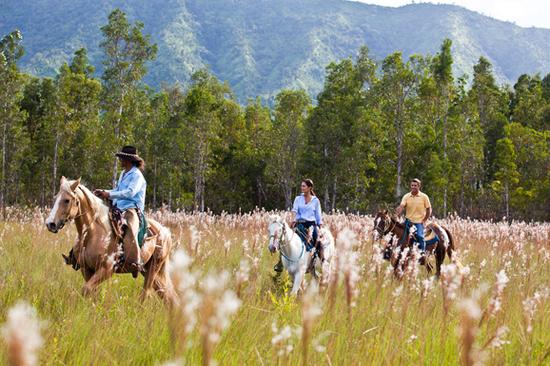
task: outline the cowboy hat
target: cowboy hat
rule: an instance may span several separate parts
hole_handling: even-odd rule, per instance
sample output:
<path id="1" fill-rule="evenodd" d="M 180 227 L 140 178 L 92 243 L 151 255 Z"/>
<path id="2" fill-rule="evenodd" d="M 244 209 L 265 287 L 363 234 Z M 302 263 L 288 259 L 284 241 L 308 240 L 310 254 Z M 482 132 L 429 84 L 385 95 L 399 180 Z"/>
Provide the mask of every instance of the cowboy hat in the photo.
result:
<path id="1" fill-rule="evenodd" d="M 115 156 L 119 157 L 119 158 L 133 162 L 141 162 L 144 160 L 137 154 L 137 150 L 135 147 L 131 146 L 124 146 L 120 152 L 115 153 Z"/>

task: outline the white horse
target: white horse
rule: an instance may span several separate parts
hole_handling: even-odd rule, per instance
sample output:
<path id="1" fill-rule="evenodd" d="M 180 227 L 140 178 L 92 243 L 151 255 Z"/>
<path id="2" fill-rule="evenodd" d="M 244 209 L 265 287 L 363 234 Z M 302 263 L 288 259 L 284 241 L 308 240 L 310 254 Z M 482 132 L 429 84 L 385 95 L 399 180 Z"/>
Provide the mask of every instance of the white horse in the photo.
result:
<path id="1" fill-rule="evenodd" d="M 321 280 L 320 282 L 321 286 L 327 285 L 330 281 L 330 277 L 333 271 L 332 266 L 332 259 L 336 254 L 334 237 L 328 228 L 323 227 L 319 229 L 318 236 L 318 241 L 322 249 L 315 262 L 315 266 L 312 273 L 315 278 L 317 278 L 317 274 L 316 271 L 320 271 L 322 274 Z"/>
<path id="2" fill-rule="evenodd" d="M 287 271 L 293 283 L 291 294 L 295 296 L 300 289 L 307 269 L 314 257 L 307 251 L 303 242 L 295 231 L 290 228 L 282 217 L 276 215 L 270 218 L 270 223 L 268 227 L 269 237 L 269 244 L 268 248 L 272 254 L 278 250 L 281 254 L 283 266 Z M 322 228 L 319 232 L 319 240 L 323 249 L 323 258 L 318 258 L 312 272 L 313 275 L 317 280 L 316 269 L 322 271 L 322 284 L 328 283 L 329 277 L 332 270 L 331 265 L 331 260 L 335 253 L 334 238 L 328 229 Z"/>

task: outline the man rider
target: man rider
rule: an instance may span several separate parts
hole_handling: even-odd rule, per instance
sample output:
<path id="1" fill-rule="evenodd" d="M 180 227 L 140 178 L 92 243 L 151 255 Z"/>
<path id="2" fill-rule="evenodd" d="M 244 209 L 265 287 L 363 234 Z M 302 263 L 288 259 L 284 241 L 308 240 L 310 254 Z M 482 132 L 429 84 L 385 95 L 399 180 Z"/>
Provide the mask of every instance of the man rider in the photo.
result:
<path id="1" fill-rule="evenodd" d="M 416 236 L 421 254 L 421 262 L 425 261 L 425 252 L 426 246 L 424 236 L 424 229 L 426 222 L 431 215 L 432 210 L 429 198 L 426 194 L 420 191 L 421 186 L 421 182 L 417 177 L 411 181 L 410 185 L 411 191 L 403 196 L 401 203 L 395 211 L 397 216 L 400 216 L 404 209 L 406 210 L 406 225 L 410 227 L 410 226 L 414 225 L 416 229 Z"/>

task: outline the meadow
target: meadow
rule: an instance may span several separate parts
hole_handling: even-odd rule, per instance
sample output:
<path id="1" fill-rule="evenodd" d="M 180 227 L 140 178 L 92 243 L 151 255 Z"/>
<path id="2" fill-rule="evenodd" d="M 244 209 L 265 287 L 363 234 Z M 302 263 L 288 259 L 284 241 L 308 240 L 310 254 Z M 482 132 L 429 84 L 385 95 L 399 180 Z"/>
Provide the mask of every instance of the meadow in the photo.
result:
<path id="1" fill-rule="evenodd" d="M 179 308 L 169 312 L 156 296 L 140 302 L 139 295 L 144 279 L 133 280 L 130 275 L 118 275 L 102 285 L 98 294 L 91 299 L 81 296 L 82 276 L 63 263 L 60 253 L 67 253 L 77 237 L 74 226 L 69 225 L 58 234 L 49 233 L 43 224 L 44 211 L 10 210 L 0 225 L 0 321 L 2 325 L 0 362 L 36 362 L 42 365 L 203 365 L 208 358 L 220 365 L 449 365 L 466 364 L 511 365 L 550 365 L 550 223 L 491 223 L 453 217 L 437 221 L 448 227 L 454 235 L 461 268 L 446 260 L 441 279 L 430 277 L 423 268 L 411 267 L 401 279 L 395 279 L 391 265 L 382 259 L 380 242 L 373 239 L 373 217 L 341 214 L 326 215 L 324 220 L 335 236 L 338 258 L 333 280 L 327 288 L 317 291 L 308 274 L 304 292 L 297 299 L 286 295 L 290 283 L 285 275 L 274 279 L 273 266 L 278 258 L 267 251 L 267 223 L 270 213 L 261 211 L 242 215 L 220 215 L 161 212 L 151 214 L 171 229 L 175 247 L 171 270 L 181 301 Z M 22 309 L 24 302 L 37 312 L 24 324 L 11 309 Z M 14 360 L 12 352 L 34 352 L 38 359 Z"/>

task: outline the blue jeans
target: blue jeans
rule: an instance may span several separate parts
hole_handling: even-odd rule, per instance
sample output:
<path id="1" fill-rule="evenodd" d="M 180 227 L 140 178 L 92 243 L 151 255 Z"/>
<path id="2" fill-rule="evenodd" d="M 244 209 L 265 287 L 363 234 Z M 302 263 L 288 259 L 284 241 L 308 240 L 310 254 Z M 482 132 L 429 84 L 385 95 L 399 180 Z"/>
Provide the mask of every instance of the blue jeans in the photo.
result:
<path id="1" fill-rule="evenodd" d="M 424 237 L 424 227 L 422 223 L 413 223 L 416 229 L 416 233 L 415 234 L 419 247 L 422 252 L 424 252 L 426 248 L 426 245 Z"/>
<path id="2" fill-rule="evenodd" d="M 296 231 L 298 235 L 305 245 L 307 250 L 310 251 L 316 243 L 318 235 L 318 228 L 315 221 L 307 221 L 305 222 L 298 222 L 297 226 L 296 227 Z M 310 227 L 313 227 L 312 238 L 312 242 L 310 243 L 307 242 L 308 231 Z"/>

